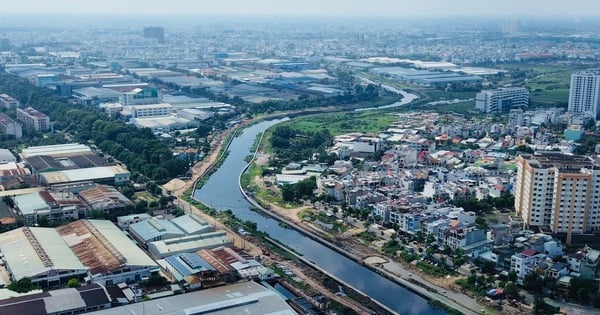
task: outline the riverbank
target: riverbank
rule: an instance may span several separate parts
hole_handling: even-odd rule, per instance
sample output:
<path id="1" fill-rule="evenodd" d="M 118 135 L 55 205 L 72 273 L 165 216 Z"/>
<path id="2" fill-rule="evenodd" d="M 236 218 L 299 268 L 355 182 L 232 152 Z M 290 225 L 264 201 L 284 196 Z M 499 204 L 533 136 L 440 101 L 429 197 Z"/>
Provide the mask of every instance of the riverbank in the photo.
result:
<path id="1" fill-rule="evenodd" d="M 381 254 L 357 242 L 351 242 L 349 247 L 339 243 L 335 244 L 329 240 L 328 234 L 313 225 L 305 223 L 295 216 L 296 212 L 292 211 L 293 215 L 289 215 L 289 210 L 281 208 L 274 204 L 269 204 L 269 207 L 263 207 L 265 201 L 258 202 L 244 190 L 241 180 L 242 176 L 255 161 L 258 155 L 264 132 L 259 140 L 252 158 L 240 174 L 238 182 L 240 191 L 246 200 L 257 209 L 289 227 L 341 254 L 359 263 L 392 281 L 407 288 L 429 300 L 436 300 L 451 308 L 455 309 L 465 314 L 479 314 L 485 307 L 472 298 L 459 292 L 449 291 L 449 288 L 440 286 L 427 280 L 413 268 L 409 269 L 402 264 L 388 259 L 383 263 L 378 260 L 372 261 L 366 258 L 380 255 Z M 315 268 L 320 268 L 310 260 L 305 262 Z M 358 248 L 363 257 L 353 252 Z M 364 257 L 365 252 L 370 256 Z"/>
<path id="2" fill-rule="evenodd" d="M 229 149 L 229 153 L 218 170 L 214 173 L 202 188 L 194 192 L 194 199 L 209 205 L 216 205 L 218 210 L 224 210 L 231 209 L 239 219 L 255 221 L 260 231 L 268 232 L 275 239 L 299 254 L 309 261 L 316 262 L 319 267 L 344 280 L 354 287 L 369 293 L 368 296 L 389 307 L 404 314 L 443 314 L 440 310 L 427 304 L 427 300 L 408 290 L 405 286 L 399 285 L 360 263 L 360 259 L 352 259 L 295 229 L 291 229 L 285 224 L 278 224 L 273 218 L 259 215 L 249 209 L 253 207 L 243 196 L 239 189 L 233 188 L 239 185 L 239 176 L 242 169 L 248 165 L 243 159 L 248 156 L 250 144 L 254 143 L 257 135 L 276 122 L 265 122 L 248 128 L 236 138 Z"/>
<path id="3" fill-rule="evenodd" d="M 202 179 L 211 174 L 220 164 L 224 158 L 231 142 L 239 131 L 251 125 L 257 121 L 248 121 L 229 131 L 229 136 L 221 134 L 212 140 L 214 149 L 210 155 L 191 168 L 192 177 L 188 180 L 174 179 L 162 187 L 177 198 L 174 203 L 188 213 L 193 213 L 214 224 L 217 229 L 226 231 L 233 241 L 234 245 L 245 250 L 253 256 L 261 256 L 265 265 L 273 266 L 290 259 L 273 252 L 268 256 L 263 255 L 264 244 L 260 238 L 241 235 L 194 205 L 190 198 Z M 305 259 L 298 259 L 298 263 L 288 262 L 287 266 L 293 270 L 297 277 L 314 290 L 326 296 L 348 310 L 352 310 L 357 314 L 385 314 L 385 309 L 378 309 L 379 305 L 371 305 L 374 301 L 363 295 L 364 299 L 357 301 L 350 297 L 358 295 L 341 296 L 325 287 L 323 283 L 331 281 L 327 274 L 319 273 L 321 269 L 315 269 L 305 263 Z M 269 239 L 268 241 L 294 257 L 301 257 L 276 241 Z M 344 291 L 351 293 L 352 287 L 348 285 Z"/>

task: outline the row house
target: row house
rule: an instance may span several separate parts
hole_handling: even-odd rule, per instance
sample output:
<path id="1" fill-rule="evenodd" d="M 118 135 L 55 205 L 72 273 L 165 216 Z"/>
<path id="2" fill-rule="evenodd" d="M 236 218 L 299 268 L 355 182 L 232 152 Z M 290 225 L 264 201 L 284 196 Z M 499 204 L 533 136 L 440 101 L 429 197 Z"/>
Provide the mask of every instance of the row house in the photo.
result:
<path id="1" fill-rule="evenodd" d="M 518 281 L 522 281 L 523 278 L 529 274 L 535 271 L 536 269 L 547 257 L 546 255 L 537 251 L 533 249 L 526 249 L 520 253 L 514 254 L 511 258 L 511 265 L 510 270 L 516 272 L 518 279 Z"/>
<path id="2" fill-rule="evenodd" d="M 487 239 L 485 231 L 474 226 L 469 226 L 457 220 L 452 220 L 448 226 L 443 227 L 438 230 L 437 242 L 440 247 L 449 247 L 455 250 L 459 248 L 463 249 L 466 253 L 479 252 L 490 243 Z"/>

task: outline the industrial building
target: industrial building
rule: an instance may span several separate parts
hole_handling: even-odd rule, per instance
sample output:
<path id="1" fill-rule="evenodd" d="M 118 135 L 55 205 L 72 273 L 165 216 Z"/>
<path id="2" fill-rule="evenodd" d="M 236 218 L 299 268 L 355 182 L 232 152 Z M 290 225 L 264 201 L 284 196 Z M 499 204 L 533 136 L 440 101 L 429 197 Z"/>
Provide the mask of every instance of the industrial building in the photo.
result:
<path id="1" fill-rule="evenodd" d="M 132 105 L 128 105 L 123 108 L 122 115 L 133 118 L 163 117 L 170 116 L 173 112 L 173 105 L 166 103 L 154 103 L 156 104 Z"/>
<path id="2" fill-rule="evenodd" d="M 193 214 L 188 214 L 169 220 L 152 218 L 129 225 L 129 234 L 142 245 L 148 248 L 148 243 L 155 241 L 177 238 L 192 235 L 198 235 L 215 231 L 215 228 L 199 217 Z"/>
<path id="3" fill-rule="evenodd" d="M 6 149 L 0 148 L 0 164 L 4 164 L 13 162 L 13 163 L 17 161 L 16 158 L 10 150 Z"/>
<path id="4" fill-rule="evenodd" d="M 154 258 L 164 258 L 168 256 L 180 253 L 191 252 L 197 251 L 203 249 L 211 249 L 223 246 L 233 246 L 233 240 L 230 240 L 225 231 L 214 231 L 216 232 L 211 232 L 186 236 L 182 237 L 156 241 L 148 243 L 148 250 Z"/>
<path id="5" fill-rule="evenodd" d="M 149 214 L 145 213 L 141 213 L 139 214 L 134 214 L 123 216 L 121 216 L 117 217 L 117 224 L 121 229 L 126 230 L 127 230 L 130 225 L 152 218 Z"/>
<path id="6" fill-rule="evenodd" d="M 30 167 L 34 176 L 43 184 L 49 186 L 63 184 L 68 184 L 78 182 L 91 181 L 97 183 L 115 185 L 121 185 L 129 182 L 130 173 L 122 165 L 112 165 L 104 158 L 93 153 L 89 147 L 81 144 L 63 144 L 61 145 L 54 145 L 34 147 L 30 147 L 22 150 L 21 156 Z"/>
<path id="7" fill-rule="evenodd" d="M 92 181 L 97 183 L 101 183 L 119 186 L 128 183 L 130 178 L 130 172 L 120 165 L 115 165 L 111 166 L 107 166 L 78 169 L 73 169 L 60 171 L 39 173 L 39 178 L 41 183 L 48 186 L 88 181 Z"/>
<path id="8" fill-rule="evenodd" d="M 411 68 L 397 67 L 385 67 L 381 68 L 374 68 L 369 71 L 386 75 L 397 80 L 414 84 L 418 84 L 427 86 L 442 87 L 453 83 L 458 84 L 473 85 L 483 83 L 483 78 L 479 76 L 458 74 L 453 72 L 445 72 L 425 70 L 419 70 Z"/>
<path id="9" fill-rule="evenodd" d="M 105 287 L 98 284 L 91 284 L 75 288 L 66 288 L 27 295 L 20 297 L 16 297 L 0 300 L 0 314 L 16 314 L 39 315 L 68 314 L 77 314 L 111 308 L 111 299 Z"/>
<path id="10" fill-rule="evenodd" d="M 68 220 L 75 220 L 85 216 L 86 211 L 82 202 L 71 194 L 62 192 L 57 194 L 47 191 L 40 191 L 19 195 L 13 197 L 14 204 L 18 212 L 23 218 L 26 224 L 30 225 L 37 224 L 43 217 L 50 222 Z"/>
<path id="11" fill-rule="evenodd" d="M 70 278 L 84 279 L 88 273 L 88 269 L 78 258 L 56 230 L 52 228 L 30 227 L 22 227 L 0 234 L 0 248 L 6 268 L 12 281 L 19 280 L 26 277 L 31 279 L 32 283 L 44 288 L 62 285 L 66 285 Z"/>
<path id="12" fill-rule="evenodd" d="M 100 211 L 107 214 L 128 207 L 133 207 L 134 203 L 113 187 L 104 185 L 97 185 L 87 189 L 83 189 L 77 192 L 76 195 L 86 207 L 88 211 Z"/>
<path id="13" fill-rule="evenodd" d="M 92 315 L 109 315 L 136 314 L 142 311 L 147 315 L 156 315 L 165 314 L 176 315 L 199 314 L 221 315 L 236 314 L 259 315 L 267 314 L 290 315 L 297 314 L 286 302 L 281 295 L 258 284 L 250 281 L 221 286 L 205 290 L 197 291 L 150 301 L 122 306 L 90 313 Z"/>
<path id="14" fill-rule="evenodd" d="M 29 147 L 22 150 L 20 155 L 24 159 L 36 156 L 45 155 L 55 157 L 71 156 L 80 154 L 81 155 L 92 154 L 91 148 L 83 144 L 73 143 L 68 144 L 63 144 L 53 145 L 39 146 Z"/>
<path id="15" fill-rule="evenodd" d="M 124 282 L 136 282 L 158 271 L 158 265 L 131 240 L 111 222 L 106 220 L 79 220 L 57 228 L 58 232 L 68 246 L 85 267 L 89 269 L 86 281 L 108 285 Z"/>
<path id="16" fill-rule="evenodd" d="M 117 102 L 122 94 L 114 90 L 108 88 L 90 87 L 86 87 L 79 89 L 73 90 L 72 97 L 76 100 L 79 105 L 90 106 L 98 106 L 100 103 Z"/>

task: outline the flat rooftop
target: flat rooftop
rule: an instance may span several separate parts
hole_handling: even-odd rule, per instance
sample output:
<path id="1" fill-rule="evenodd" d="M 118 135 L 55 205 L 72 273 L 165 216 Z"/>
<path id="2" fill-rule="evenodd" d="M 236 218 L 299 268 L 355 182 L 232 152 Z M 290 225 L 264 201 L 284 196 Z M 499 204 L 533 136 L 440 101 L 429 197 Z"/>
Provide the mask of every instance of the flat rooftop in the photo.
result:
<path id="1" fill-rule="evenodd" d="M 278 294 L 254 282 L 243 282 L 169 297 L 117 307 L 88 314 L 103 315 L 140 314 L 151 315 L 179 315 L 202 314 L 220 315 L 239 314 L 253 315 L 260 314 L 293 315 L 297 314 Z"/>
<path id="2" fill-rule="evenodd" d="M 529 160 L 529 164 L 535 167 L 546 168 L 556 167 L 562 171 L 572 170 L 577 172 L 582 168 L 593 168 L 597 164 L 587 156 L 579 155 L 575 155 L 547 152 L 539 153 L 532 155 L 523 155 L 523 158 Z"/>

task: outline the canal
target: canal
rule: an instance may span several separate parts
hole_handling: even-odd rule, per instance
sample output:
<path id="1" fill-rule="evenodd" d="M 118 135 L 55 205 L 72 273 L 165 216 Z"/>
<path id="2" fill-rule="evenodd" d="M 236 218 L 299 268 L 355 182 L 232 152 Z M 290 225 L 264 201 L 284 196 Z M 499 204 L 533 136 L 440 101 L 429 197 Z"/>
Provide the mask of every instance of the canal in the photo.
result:
<path id="1" fill-rule="evenodd" d="M 301 254 L 308 260 L 313 261 L 320 267 L 368 295 L 375 300 L 403 315 L 414 314 L 422 314 L 429 315 L 446 314 L 442 310 L 431 307 L 425 299 L 409 290 L 385 278 L 352 260 L 292 229 L 288 229 L 280 226 L 277 221 L 250 210 L 250 205 L 242 196 L 238 188 L 238 178 L 246 163 L 243 159 L 250 154 L 250 149 L 257 135 L 269 127 L 280 121 L 264 121 L 249 127 L 232 141 L 229 154 L 221 166 L 210 178 L 203 187 L 194 192 L 194 198 L 218 210 L 230 209 L 239 219 L 255 221 L 259 230 L 266 232 L 273 238 L 281 242 Z"/>

